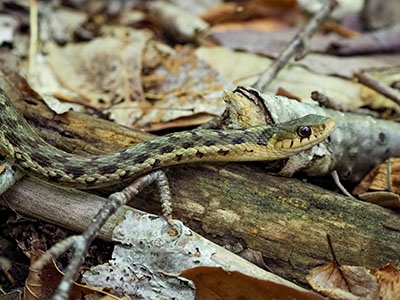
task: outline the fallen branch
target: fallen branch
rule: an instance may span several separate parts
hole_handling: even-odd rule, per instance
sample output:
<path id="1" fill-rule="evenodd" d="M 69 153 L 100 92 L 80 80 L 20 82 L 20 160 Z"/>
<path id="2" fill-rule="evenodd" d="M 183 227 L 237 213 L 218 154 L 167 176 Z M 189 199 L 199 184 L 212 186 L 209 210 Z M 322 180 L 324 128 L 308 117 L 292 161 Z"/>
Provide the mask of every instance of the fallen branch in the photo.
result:
<path id="1" fill-rule="evenodd" d="M 305 56 L 305 47 L 309 42 L 310 38 L 314 35 L 316 31 L 322 23 L 330 14 L 338 3 L 334 0 L 327 0 L 319 12 L 314 15 L 306 25 L 305 27 L 298 32 L 290 43 L 287 47 L 279 56 L 267 69 L 259 78 L 256 83 L 254 83 L 252 87 L 260 91 L 265 91 L 266 88 L 276 76 L 281 69 L 285 66 L 294 55 L 296 55 L 296 60 L 299 60 Z"/>
<path id="2" fill-rule="evenodd" d="M 367 86 L 381 94 L 385 96 L 399 104 L 400 104 L 400 92 L 375 78 L 369 74 L 365 72 L 358 70 L 354 71 L 354 75 L 358 80 L 361 83 Z"/>

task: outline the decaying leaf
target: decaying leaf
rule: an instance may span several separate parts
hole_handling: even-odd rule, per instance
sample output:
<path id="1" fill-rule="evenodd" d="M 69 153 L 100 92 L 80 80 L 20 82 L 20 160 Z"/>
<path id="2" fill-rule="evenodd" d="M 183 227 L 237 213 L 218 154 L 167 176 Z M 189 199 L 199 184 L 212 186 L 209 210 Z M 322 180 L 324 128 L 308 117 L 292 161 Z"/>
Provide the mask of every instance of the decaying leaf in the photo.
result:
<path id="1" fill-rule="evenodd" d="M 26 300 L 51 299 L 51 298 L 63 276 L 63 274 L 57 267 L 55 262 L 44 267 L 40 272 L 31 268 L 26 282 L 24 294 Z M 115 300 L 122 299 L 104 291 L 103 288 L 86 286 L 74 283 L 72 287 L 69 299 L 84 299 L 81 297 L 90 295 L 91 299 L 113 299 Z M 43 253 L 42 251 L 36 250 L 31 255 L 31 266 Z M 131 298 L 122 298 L 126 300 Z"/>
<path id="2" fill-rule="evenodd" d="M 400 25 L 394 25 L 394 26 L 387 28 L 382 29 L 371 32 L 365 33 L 354 39 L 346 40 L 339 40 L 334 42 L 331 47 L 330 52 L 337 55 L 355 55 L 377 53 L 393 52 L 394 53 L 398 52 L 400 48 L 400 43 L 397 39 L 393 39 L 393 36 L 397 36 L 400 31 Z"/>
<path id="3" fill-rule="evenodd" d="M 353 108 L 357 108 L 362 106 L 363 102 L 360 96 L 360 84 L 334 76 L 324 76 L 313 72 L 301 66 L 295 65 L 290 65 L 282 70 L 278 76 L 278 80 L 273 81 L 264 93 L 275 94 L 280 87 L 295 95 L 304 102 L 313 102 L 310 96 L 317 86 L 328 96 L 346 107 Z M 249 53 L 236 52 L 225 48 L 219 47 L 209 48 L 201 47 L 196 50 L 197 56 L 203 59 L 232 81 L 237 85 L 252 85 L 263 71 L 268 67 L 272 60 Z"/>
<path id="4" fill-rule="evenodd" d="M 226 89 L 233 89 L 233 84 L 217 71 L 212 66 L 196 56 L 190 48 L 186 47 L 177 47 L 173 54 L 158 60 L 160 63 L 152 68 L 144 66 L 148 75 L 143 76 L 143 81 L 145 88 L 147 98 L 154 99 L 154 103 L 151 108 L 143 112 L 143 117 L 136 122 L 136 126 L 150 130 L 166 128 L 178 125 L 188 125 L 187 118 L 191 117 L 191 125 L 198 125 L 206 120 L 205 116 L 208 115 L 208 120 L 221 114 L 225 107 L 224 103 L 221 98 L 222 91 Z M 116 106 L 111 109 L 113 113 L 119 108 Z M 179 119 L 183 122 L 179 124 Z M 144 61 L 150 61 L 145 58 Z"/>
<path id="5" fill-rule="evenodd" d="M 245 275 L 237 271 L 229 272 L 217 267 L 198 267 L 186 270 L 181 273 L 181 276 L 191 280 L 195 283 L 196 289 L 196 300 L 224 300 L 235 299 L 258 300 L 272 299 L 279 300 L 312 300 L 324 299 L 320 296 L 312 292 L 303 292 L 271 281 L 263 280 Z"/>
<path id="6" fill-rule="evenodd" d="M 400 271 L 395 267 L 391 264 L 388 264 L 378 269 L 375 275 L 380 287 L 379 296 L 380 300 L 400 300 Z"/>
<path id="7" fill-rule="evenodd" d="M 391 171 L 388 175 L 387 170 L 388 162 L 380 164 L 371 171 L 357 186 L 353 191 L 353 195 L 358 195 L 364 193 L 368 191 L 388 191 L 388 180 L 390 180 L 393 192 L 400 195 L 400 158 L 390 158 L 390 167 Z"/>
<path id="8" fill-rule="evenodd" d="M 41 6 L 41 10 L 48 18 L 50 30 L 49 30 L 53 39 L 60 43 L 72 42 L 73 40 L 74 32 L 83 25 L 83 23 L 87 21 L 88 16 L 83 12 L 69 8 L 65 7 L 56 9 L 52 6 L 48 5 Z"/>
<path id="9" fill-rule="evenodd" d="M 99 108 L 103 108 L 122 101 L 144 101 L 144 95 L 140 76 L 142 68 L 141 57 L 145 46 L 151 35 L 143 31 L 138 31 L 125 29 L 121 30 L 125 34 L 119 33 L 116 29 L 113 36 L 107 36 L 94 39 L 90 42 L 77 44 L 69 44 L 63 48 L 55 46 L 50 47 L 49 54 L 50 63 L 56 75 L 61 83 L 87 100 L 84 104 Z"/>
<path id="10" fill-rule="evenodd" d="M 398 64 L 399 58 L 399 54 L 377 54 L 366 56 L 361 55 L 357 56 L 339 57 L 331 55 L 321 54 L 320 52 L 326 52 L 332 43 L 338 40 L 344 40 L 344 44 L 348 39 L 344 39 L 338 34 L 332 33 L 328 35 L 317 34 L 310 42 L 310 53 L 303 59 L 295 63 L 317 73 L 328 75 L 337 75 L 343 77 L 351 78 L 354 70 L 358 68 L 364 69 L 390 67 Z M 284 25 L 277 22 L 269 21 L 269 27 L 266 26 L 262 27 L 259 26 L 255 29 L 250 25 L 239 27 L 228 26 L 222 27 L 222 25 L 212 31 L 211 37 L 221 45 L 229 49 L 247 51 L 245 52 L 260 54 L 269 57 L 276 57 L 286 47 L 298 30 L 291 28 L 285 28 Z"/>
<path id="11" fill-rule="evenodd" d="M 392 192 L 380 191 L 378 192 L 368 192 L 360 194 L 359 197 L 361 199 L 368 202 L 379 205 L 386 208 L 393 209 L 400 209 L 400 196 Z"/>
<path id="12" fill-rule="evenodd" d="M 296 1 L 289 0 L 287 1 L 252 1 L 232 2 L 222 3 L 214 7 L 202 15 L 202 18 L 209 23 L 214 25 L 212 29 L 213 32 L 223 30 L 235 28 L 271 28 L 271 24 L 279 24 L 280 28 L 289 26 L 295 24 L 297 19 L 301 17 L 297 8 Z M 254 27 L 255 24 L 262 24 L 267 25 L 266 27 L 260 26 Z"/>
<path id="13" fill-rule="evenodd" d="M 162 28 L 167 30 L 177 41 L 186 42 L 194 41 L 197 39 L 198 35 L 208 29 L 208 24 L 200 18 L 194 14 L 177 6 L 164 1 L 153 1 L 147 3 L 147 7 L 150 17 Z"/>
<path id="14" fill-rule="evenodd" d="M 316 290 L 330 297 L 330 299 L 339 299 L 348 300 L 359 299 L 359 297 L 363 297 L 363 299 L 376 299 L 376 295 L 378 291 L 378 285 L 375 279 L 364 267 L 346 266 L 337 266 L 334 262 L 326 265 L 315 268 L 307 277 L 309 284 Z"/>
<path id="15" fill-rule="evenodd" d="M 393 115 L 398 116 L 400 113 L 400 105 L 392 100 L 388 98 L 374 90 L 368 87 L 363 85 L 360 90 L 360 95 L 364 102 L 364 106 L 370 107 L 372 109 L 381 112 L 381 116 L 386 119 Z"/>

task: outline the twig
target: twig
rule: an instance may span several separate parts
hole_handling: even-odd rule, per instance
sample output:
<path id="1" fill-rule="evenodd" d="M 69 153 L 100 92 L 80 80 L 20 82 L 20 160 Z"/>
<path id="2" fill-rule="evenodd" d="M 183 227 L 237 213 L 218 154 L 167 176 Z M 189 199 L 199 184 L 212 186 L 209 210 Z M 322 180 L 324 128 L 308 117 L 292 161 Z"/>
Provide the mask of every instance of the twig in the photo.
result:
<path id="1" fill-rule="evenodd" d="M 72 236 L 51 247 L 32 267 L 33 270 L 39 271 L 53 259 L 58 257 L 71 247 L 74 247 L 74 254 L 68 266 L 65 271 L 65 274 L 53 296 L 53 300 L 62 300 L 69 299 L 68 295 L 74 279 L 74 277 L 83 262 L 86 253 L 90 244 L 98 234 L 101 228 L 110 216 L 114 214 L 117 209 L 124 205 L 146 187 L 157 180 L 161 192 L 166 193 L 166 195 L 160 195 L 164 202 L 168 201 L 167 208 L 163 207 L 163 211 L 169 219 L 168 221 L 172 222 L 171 213 L 169 205 L 170 193 L 169 188 L 166 188 L 167 181 L 164 172 L 160 169 L 139 178 L 120 192 L 117 192 L 110 195 L 107 202 L 104 206 L 97 214 L 93 220 L 81 235 Z"/>
<path id="2" fill-rule="evenodd" d="M 311 95 L 311 99 L 312 99 L 318 102 L 321 107 L 332 108 L 336 108 L 334 103 L 331 101 L 329 97 L 321 92 L 316 90 L 317 91 L 312 91 Z"/>
<path id="3" fill-rule="evenodd" d="M 38 11 L 37 4 L 36 0 L 29 0 L 30 6 L 30 33 L 29 54 L 29 69 L 28 73 L 30 77 L 34 75 L 35 73 L 35 60 L 37 51 L 38 31 Z"/>
<path id="4" fill-rule="evenodd" d="M 306 55 L 305 54 L 304 48 L 308 43 L 309 40 L 314 34 L 323 21 L 328 17 L 333 10 L 337 3 L 336 0 L 327 0 L 320 11 L 314 15 L 312 19 L 307 23 L 303 29 L 299 31 L 287 47 L 279 56 L 266 70 L 260 77 L 256 83 L 252 87 L 262 92 L 266 89 L 266 88 L 276 76 L 279 71 L 283 68 L 294 55 L 296 55 L 296 60 L 299 60 Z"/>
<path id="5" fill-rule="evenodd" d="M 333 178 L 335 183 L 340 190 L 347 196 L 354 199 L 354 198 L 346 189 L 341 183 L 339 177 L 339 176 L 336 170 L 331 173 L 331 174 Z"/>
<path id="6" fill-rule="evenodd" d="M 355 70 L 354 75 L 358 80 L 361 83 L 371 88 L 381 94 L 391 99 L 397 103 L 400 104 L 400 92 L 394 89 L 367 73 L 360 70 Z"/>
<path id="7" fill-rule="evenodd" d="M 389 158 L 386 162 L 386 178 L 388 190 L 389 192 L 393 192 L 392 186 L 391 175 L 392 171 L 391 170 L 391 158 Z"/>
<path id="8" fill-rule="evenodd" d="M 331 238 L 329 234 L 327 234 L 327 240 L 329 248 L 333 258 L 333 262 L 335 266 L 336 266 L 344 281 L 349 291 L 351 291 L 350 286 L 341 268 L 341 266 L 338 260 L 337 259 L 336 255 L 334 251 L 332 242 Z"/>
<path id="9" fill-rule="evenodd" d="M 368 109 L 360 108 L 353 108 L 347 107 L 344 105 L 339 104 L 339 103 L 334 101 L 320 91 L 313 91 L 311 94 L 311 98 L 316 101 L 318 102 L 321 107 L 330 108 L 340 111 L 345 112 L 350 112 L 355 113 L 361 115 L 368 115 L 377 118 L 379 117 L 379 113 Z"/>

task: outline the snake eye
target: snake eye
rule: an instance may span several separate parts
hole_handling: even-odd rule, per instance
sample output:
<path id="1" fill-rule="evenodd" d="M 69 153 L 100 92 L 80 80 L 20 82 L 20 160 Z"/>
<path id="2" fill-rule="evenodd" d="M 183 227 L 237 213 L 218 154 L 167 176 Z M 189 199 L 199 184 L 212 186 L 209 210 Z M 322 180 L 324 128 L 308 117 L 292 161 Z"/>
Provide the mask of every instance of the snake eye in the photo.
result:
<path id="1" fill-rule="evenodd" d="M 308 126 L 301 126 L 297 128 L 297 134 L 302 138 L 306 138 L 310 136 L 312 132 L 311 128 Z"/>

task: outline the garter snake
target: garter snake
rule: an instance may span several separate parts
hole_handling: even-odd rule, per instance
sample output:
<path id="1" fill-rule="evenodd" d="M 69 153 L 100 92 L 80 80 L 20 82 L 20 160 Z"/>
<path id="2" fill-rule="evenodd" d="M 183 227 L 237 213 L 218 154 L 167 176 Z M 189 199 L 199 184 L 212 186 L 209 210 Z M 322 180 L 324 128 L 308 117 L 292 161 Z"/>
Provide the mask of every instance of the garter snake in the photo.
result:
<path id="1" fill-rule="evenodd" d="M 194 162 L 243 161 L 262 161 L 286 158 L 302 151 L 306 150 L 319 143 L 329 136 L 334 127 L 334 121 L 326 117 L 315 115 L 309 115 L 289 122 L 268 126 L 260 126 L 234 130 L 224 130 L 202 129 L 169 134 L 107 154 L 87 157 L 80 156 L 66 152 L 52 146 L 39 137 L 10 101 L 6 94 L 0 88 L 0 154 L 29 174 L 62 185 L 82 189 L 105 187 L 124 182 L 128 182 L 140 175 L 155 169 L 178 164 Z"/>

